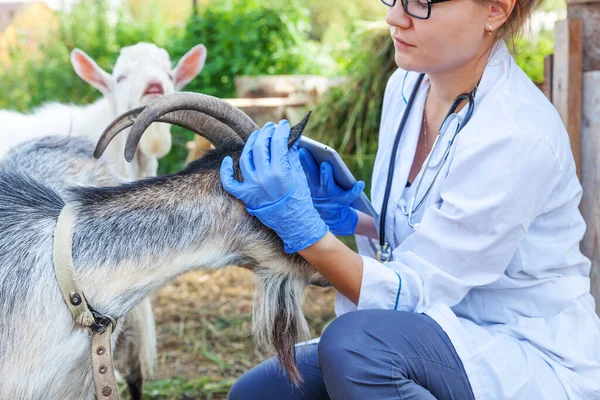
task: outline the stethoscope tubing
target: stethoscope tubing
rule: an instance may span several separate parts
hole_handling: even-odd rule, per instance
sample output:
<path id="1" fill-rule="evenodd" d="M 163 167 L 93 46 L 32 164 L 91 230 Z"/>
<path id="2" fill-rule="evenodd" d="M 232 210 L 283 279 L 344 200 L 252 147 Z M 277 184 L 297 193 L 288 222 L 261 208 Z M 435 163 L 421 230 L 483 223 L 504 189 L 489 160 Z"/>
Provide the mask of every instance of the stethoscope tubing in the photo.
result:
<path id="1" fill-rule="evenodd" d="M 380 249 L 378 252 L 378 259 L 385 263 L 391 256 L 391 252 L 385 236 L 385 222 L 392 184 L 395 165 L 395 161 L 401 137 L 419 88 L 424 78 L 425 74 L 421 73 L 418 78 L 408 101 L 394 140 L 390 162 L 388 169 L 388 173 L 380 218 Z M 456 132 L 448 142 L 447 148 L 436 173 L 423 198 L 414 206 L 422 181 L 422 176 L 417 184 L 414 195 L 410 203 L 408 211 L 402 206 L 401 208 L 404 215 L 407 216 L 407 221 L 410 227 L 414 227 L 412 220 L 412 214 L 419 210 L 432 189 L 434 183 L 441 171 L 442 167 L 449 156 L 451 147 L 456 137 L 460 131 L 470 120 L 474 111 L 474 97 L 477 90 L 477 86 L 472 92 L 459 95 L 454 101 L 445 117 L 442 127 L 448 118 L 455 113 L 461 102 L 466 100 L 468 103 L 468 108 L 465 117 L 457 128 Z M 439 132 L 435 140 L 425 166 L 426 171 L 431 161 L 431 154 L 437 145 L 441 134 Z"/>
<path id="2" fill-rule="evenodd" d="M 380 246 L 384 247 L 386 242 L 385 237 L 385 222 L 391 189 L 394 172 L 394 165 L 399 143 L 407 120 L 419 88 L 426 74 L 422 73 L 419 76 L 408 101 L 406 110 L 403 115 L 394 140 L 390 162 L 388 169 L 388 174 L 380 218 Z"/>

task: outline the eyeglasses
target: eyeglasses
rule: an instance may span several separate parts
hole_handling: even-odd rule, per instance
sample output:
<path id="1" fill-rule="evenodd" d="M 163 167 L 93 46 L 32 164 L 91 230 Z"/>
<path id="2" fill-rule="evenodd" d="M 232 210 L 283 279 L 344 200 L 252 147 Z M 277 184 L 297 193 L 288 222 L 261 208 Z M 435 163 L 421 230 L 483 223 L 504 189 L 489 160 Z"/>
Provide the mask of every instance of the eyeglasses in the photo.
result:
<path id="1" fill-rule="evenodd" d="M 409 15 L 415 18 L 425 20 L 429 18 L 431 14 L 431 5 L 444 2 L 450 1 L 452 0 L 401 0 L 402 5 L 405 12 Z M 383 4 L 387 5 L 388 7 L 392 7 L 396 4 L 396 0 L 381 0 Z"/>

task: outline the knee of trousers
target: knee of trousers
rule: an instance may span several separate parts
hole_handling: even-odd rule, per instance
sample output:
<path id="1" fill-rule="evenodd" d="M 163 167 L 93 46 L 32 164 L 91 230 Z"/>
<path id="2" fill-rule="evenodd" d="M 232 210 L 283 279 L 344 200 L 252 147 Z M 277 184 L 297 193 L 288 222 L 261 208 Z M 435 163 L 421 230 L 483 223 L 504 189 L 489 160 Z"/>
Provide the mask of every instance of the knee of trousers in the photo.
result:
<path id="1" fill-rule="evenodd" d="M 240 378 L 234 383 L 229 391 L 227 399 L 230 400 L 240 400 L 244 399 L 244 396 L 247 395 L 247 389 L 248 391 L 247 385 L 245 385 L 242 379 L 243 378 Z"/>
<path id="2" fill-rule="evenodd" d="M 357 366 L 355 360 L 361 357 L 359 353 L 363 343 L 368 338 L 363 327 L 369 320 L 368 312 L 362 311 L 356 311 L 342 315 L 331 322 L 322 335 L 318 347 L 319 363 L 322 369 L 332 369 L 336 370 L 352 368 Z"/>
<path id="3" fill-rule="evenodd" d="M 241 400 L 258 399 L 262 398 L 261 392 L 264 387 L 260 386 L 266 382 L 258 381 L 257 383 L 256 379 L 245 374 L 238 378 L 232 386 L 228 394 L 227 400 Z"/>
<path id="4" fill-rule="evenodd" d="M 410 346 L 409 335 L 401 334 L 404 329 L 408 331 L 424 324 L 424 316 L 408 312 L 385 310 L 360 310 L 345 314 L 336 319 L 327 327 L 320 340 L 318 350 L 320 367 L 324 369 L 347 370 L 351 369 L 356 372 L 361 368 L 365 368 L 369 365 L 382 365 L 389 362 L 390 351 Z M 405 370 L 405 363 L 404 354 L 399 353 L 394 358 L 394 363 L 400 370 Z M 394 332 L 395 345 L 393 350 L 390 343 L 388 343 L 391 328 Z M 389 321 L 391 312 L 394 317 L 394 324 L 393 329 Z"/>

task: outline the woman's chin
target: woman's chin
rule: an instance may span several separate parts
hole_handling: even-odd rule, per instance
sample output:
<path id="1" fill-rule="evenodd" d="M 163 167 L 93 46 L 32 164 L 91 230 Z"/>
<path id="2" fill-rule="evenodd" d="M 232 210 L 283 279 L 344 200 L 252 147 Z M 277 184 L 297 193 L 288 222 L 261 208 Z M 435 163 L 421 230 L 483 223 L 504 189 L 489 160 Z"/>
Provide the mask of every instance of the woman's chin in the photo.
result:
<path id="1" fill-rule="evenodd" d="M 413 60 L 408 58 L 405 54 L 397 52 L 396 51 L 395 58 L 395 62 L 398 67 L 403 70 L 408 71 L 416 71 L 416 64 Z"/>
<path id="2" fill-rule="evenodd" d="M 396 65 L 402 70 L 407 71 L 421 73 L 430 73 L 432 69 L 427 63 L 422 62 L 418 62 L 413 58 L 409 58 L 402 54 L 396 53 L 395 60 Z"/>

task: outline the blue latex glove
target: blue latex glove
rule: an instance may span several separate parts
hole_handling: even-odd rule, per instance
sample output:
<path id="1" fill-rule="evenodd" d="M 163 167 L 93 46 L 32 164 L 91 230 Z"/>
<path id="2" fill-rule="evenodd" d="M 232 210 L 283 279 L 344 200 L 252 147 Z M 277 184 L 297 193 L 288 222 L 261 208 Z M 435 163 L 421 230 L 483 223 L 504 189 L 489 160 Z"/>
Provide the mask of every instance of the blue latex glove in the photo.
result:
<path id="1" fill-rule="evenodd" d="M 335 182 L 331 165 L 327 162 L 323 162 L 319 168 L 313 157 L 308 150 L 303 148 L 299 150 L 300 154 L 300 160 L 306 174 L 314 206 L 321 217 L 329 227 L 332 232 L 337 235 L 346 236 L 354 234 L 358 221 L 358 212 L 350 206 L 362 193 L 365 185 L 363 181 L 357 182 L 352 189 L 347 191 L 343 189 Z"/>
<path id="2" fill-rule="evenodd" d="M 293 253 L 303 249 L 317 242 L 328 232 L 328 228 L 313 206 L 309 187 L 299 159 L 297 144 L 288 150 L 288 142 L 290 134 L 290 127 L 288 122 L 284 120 L 277 125 L 268 122 L 260 131 L 252 133 L 245 145 L 239 161 L 243 182 L 234 179 L 233 160 L 227 156 L 222 163 L 220 173 L 223 186 L 229 193 L 245 203 L 248 212 L 259 219 L 266 226 L 274 230 L 283 241 L 285 253 Z"/>

